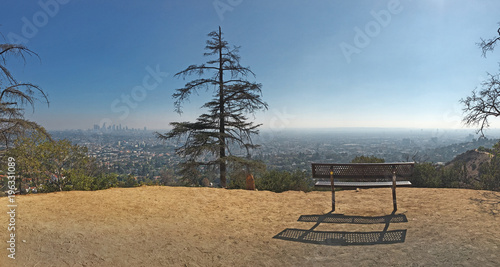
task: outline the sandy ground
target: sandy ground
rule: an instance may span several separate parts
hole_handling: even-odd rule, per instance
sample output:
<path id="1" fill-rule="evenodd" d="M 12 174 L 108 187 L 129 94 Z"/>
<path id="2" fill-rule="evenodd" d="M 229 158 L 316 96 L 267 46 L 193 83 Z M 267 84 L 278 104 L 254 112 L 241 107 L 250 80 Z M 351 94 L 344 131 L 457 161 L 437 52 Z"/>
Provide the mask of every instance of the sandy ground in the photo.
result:
<path id="1" fill-rule="evenodd" d="M 394 217 L 381 217 L 392 213 L 391 192 L 389 188 L 354 191 L 337 192 L 337 205 L 336 218 L 343 223 L 327 223 L 329 216 L 313 217 L 301 215 L 322 215 L 330 211 L 330 192 L 295 192 L 275 193 L 264 191 L 230 190 L 207 188 L 141 187 L 126 189 L 122 188 L 91 192 L 66 192 L 21 196 L 17 197 L 16 224 L 16 260 L 8 258 L 7 248 L 8 232 L 7 198 L 0 199 L 2 210 L 0 221 L 1 227 L 0 266 L 256 266 L 496 266 L 500 266 L 500 193 L 470 190 L 402 188 L 398 189 L 398 211 Z M 373 222 L 382 220 L 381 224 L 353 224 L 355 218 Z M 404 222 L 389 221 L 384 219 L 405 218 Z M 318 223 L 310 218 L 322 219 L 323 223 Z"/>

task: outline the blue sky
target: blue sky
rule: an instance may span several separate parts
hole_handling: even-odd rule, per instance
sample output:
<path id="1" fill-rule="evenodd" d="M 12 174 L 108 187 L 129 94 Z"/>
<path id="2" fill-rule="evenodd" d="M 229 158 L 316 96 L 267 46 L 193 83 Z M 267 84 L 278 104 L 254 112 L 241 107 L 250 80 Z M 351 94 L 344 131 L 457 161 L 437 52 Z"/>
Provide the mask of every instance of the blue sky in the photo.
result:
<path id="1" fill-rule="evenodd" d="M 201 112 L 200 108 L 212 92 L 196 94 L 185 104 L 182 116 L 174 112 L 172 93 L 187 81 L 172 76 L 192 64 L 200 64 L 209 59 L 203 56 L 207 34 L 220 26 L 229 44 L 240 46 L 241 63 L 254 71 L 257 77 L 249 79 L 263 84 L 263 98 L 269 105 L 269 111 L 256 113 L 255 121 L 265 124 L 262 128 L 395 127 L 424 128 L 462 128 L 460 99 L 465 97 L 486 78 L 486 72 L 497 73 L 500 51 L 495 51 L 484 58 L 476 43 L 482 38 L 494 37 L 499 26 L 500 1 L 389 0 L 373 1 L 226 0 L 146 1 L 114 0 L 43 0 L 39 1 L 10 1 L 3 3 L 0 12 L 0 29 L 5 41 L 23 43 L 40 56 L 41 61 L 34 57 L 28 58 L 26 65 L 13 57 L 6 63 L 18 80 L 38 84 L 49 96 L 50 108 L 38 103 L 33 115 L 28 108 L 27 116 L 49 129 L 87 129 L 102 122 L 154 129 L 166 129 L 170 122 L 194 120 Z M 492 120 L 492 127 L 500 127 L 500 121 Z M 150 89 L 139 89 L 145 83 Z"/>

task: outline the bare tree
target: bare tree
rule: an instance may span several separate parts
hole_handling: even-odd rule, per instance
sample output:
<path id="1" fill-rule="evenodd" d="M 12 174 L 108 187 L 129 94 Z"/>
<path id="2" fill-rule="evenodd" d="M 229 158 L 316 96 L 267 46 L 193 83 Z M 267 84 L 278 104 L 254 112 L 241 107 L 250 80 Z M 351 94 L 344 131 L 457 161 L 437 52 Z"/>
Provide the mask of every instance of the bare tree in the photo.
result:
<path id="1" fill-rule="evenodd" d="M 497 32 L 499 36 L 486 40 L 485 40 L 481 38 L 481 42 L 477 43 L 477 45 L 481 47 L 483 57 L 486 57 L 486 54 L 489 50 L 491 53 L 494 49 L 496 44 L 496 42 L 500 40 L 500 27 L 497 31 Z M 499 24 L 500 26 L 500 23 Z"/>
<path id="2" fill-rule="evenodd" d="M 486 80 L 481 83 L 481 88 L 479 91 L 475 90 L 472 91 L 472 95 L 459 101 L 466 107 L 463 108 L 464 116 L 463 121 L 465 125 L 472 125 L 478 127 L 477 133 L 481 132 L 481 136 L 485 136 L 483 130 L 489 127 L 489 118 L 494 117 L 500 117 L 500 74 L 493 74 L 487 73 L 488 77 Z M 477 43 L 482 50 L 482 54 L 485 58 L 488 51 L 493 51 L 496 44 L 500 39 L 500 27 L 497 31 L 499 36 L 487 40 L 481 39 L 481 42 Z"/>
<path id="3" fill-rule="evenodd" d="M 192 65 L 174 75 L 183 77 L 194 75 L 201 77 L 185 84 L 183 88 L 177 89 L 173 96 L 176 100 L 175 105 L 177 113 L 182 113 L 182 103 L 199 90 L 213 88 L 214 92 L 211 100 L 201 107 L 209 111 L 199 116 L 196 122 L 176 122 L 170 123 L 174 128 L 166 134 L 157 133 L 157 137 L 162 139 L 179 138 L 183 137 L 186 143 L 176 150 L 177 154 L 186 159 L 181 165 L 181 174 L 186 180 L 199 179 L 202 170 L 218 168 L 221 187 L 225 187 L 228 162 L 248 167 L 255 163 L 250 158 L 251 150 L 258 147 L 252 140 L 252 136 L 258 133 L 258 128 L 261 124 L 255 125 L 248 121 L 247 114 L 255 114 L 256 110 L 267 109 L 267 104 L 261 100 L 261 84 L 250 82 L 245 79 L 248 75 L 256 76 L 248 67 L 241 66 L 238 51 L 239 47 L 231 48 L 222 36 L 221 27 L 218 31 L 214 31 L 208 34 L 210 38 L 207 42 L 205 56 L 213 56 L 214 58 L 201 65 Z M 246 152 L 247 157 L 241 157 L 232 152 L 232 148 L 237 148 Z M 207 73 L 212 73 L 207 77 L 202 77 Z"/>
<path id="4" fill-rule="evenodd" d="M 34 102 L 38 100 L 37 96 L 40 96 L 42 101 L 49 104 L 47 96 L 40 87 L 31 83 L 20 82 L 14 78 L 12 74 L 6 66 L 8 56 L 19 57 L 26 63 L 26 56 L 34 56 L 38 57 L 38 55 L 24 46 L 16 44 L 0 44 L 0 142 L 2 142 L 7 146 L 18 136 L 22 134 L 27 130 L 35 130 L 49 136 L 45 129 L 36 123 L 25 119 L 24 117 L 25 105 L 31 106 L 34 112 Z"/>

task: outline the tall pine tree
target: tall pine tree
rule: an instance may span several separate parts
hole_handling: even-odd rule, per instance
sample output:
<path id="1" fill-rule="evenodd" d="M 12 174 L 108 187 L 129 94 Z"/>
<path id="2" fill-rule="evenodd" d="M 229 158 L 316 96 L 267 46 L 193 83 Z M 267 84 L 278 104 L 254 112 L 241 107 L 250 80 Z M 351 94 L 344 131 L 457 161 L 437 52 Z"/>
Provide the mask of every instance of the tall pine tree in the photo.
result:
<path id="1" fill-rule="evenodd" d="M 262 93 L 261 89 L 262 85 L 244 79 L 249 75 L 256 76 L 249 68 L 240 66 L 239 47 L 231 47 L 222 37 L 221 27 L 218 32 L 214 31 L 208 34 L 210 38 L 207 42 L 205 56 L 213 58 L 202 65 L 192 65 L 174 75 L 178 77 L 184 77 L 196 74 L 199 78 L 186 83 L 184 87 L 176 90 L 174 94 L 176 112 L 182 113 L 182 103 L 189 99 L 190 95 L 201 89 L 214 89 L 212 99 L 201 107 L 209 112 L 201 114 L 195 122 L 172 122 L 173 129 L 164 134 L 157 133 L 157 137 L 161 139 L 182 138 L 185 143 L 175 151 L 186 160 L 181 163 L 181 174 L 185 179 L 190 180 L 200 176 L 200 170 L 209 168 L 218 169 L 220 180 L 220 185 L 225 188 L 227 184 L 228 165 L 233 166 L 246 167 L 247 171 L 255 162 L 250 159 L 251 151 L 259 146 L 252 142 L 252 136 L 258 134 L 258 128 L 261 124 L 256 125 L 248 121 L 247 115 L 252 114 L 259 110 L 267 109 L 267 104 L 261 99 Z M 246 152 L 246 156 L 242 156 L 241 151 Z M 233 153 L 233 149 L 238 150 L 238 153 Z M 204 75 L 208 72 L 212 75 Z"/>

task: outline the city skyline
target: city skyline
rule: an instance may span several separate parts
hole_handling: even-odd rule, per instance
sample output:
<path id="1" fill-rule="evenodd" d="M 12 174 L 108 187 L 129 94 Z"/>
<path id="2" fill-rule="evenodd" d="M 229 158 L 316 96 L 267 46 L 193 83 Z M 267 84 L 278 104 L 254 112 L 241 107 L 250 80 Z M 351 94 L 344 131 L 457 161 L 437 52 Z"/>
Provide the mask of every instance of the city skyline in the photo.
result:
<path id="1" fill-rule="evenodd" d="M 115 125 L 115 124 L 110 125 L 106 125 L 106 123 L 103 123 L 103 125 L 95 124 L 93 126 L 93 130 L 95 130 L 100 131 L 98 130 L 104 131 L 109 130 L 116 131 L 129 130 L 129 129 L 128 125 L 124 125 L 122 128 L 122 124 Z M 145 125 L 143 128 L 139 127 L 137 128 L 131 127 L 130 130 L 142 130 L 147 131 L 147 127 Z"/>
<path id="2" fill-rule="evenodd" d="M 476 42 L 495 36 L 499 22 L 495 13 L 500 8 L 500 2 L 386 0 L 382 1 L 324 1 L 320 2 L 292 1 L 157 1 L 153 2 L 119 1 L 42 0 L 27 3 L 9 2 L 0 11 L 0 28 L 4 41 L 23 44 L 41 57 L 28 57 L 26 63 L 10 57 L 6 65 L 18 80 L 38 85 L 49 95 L 50 107 L 37 103 L 34 114 L 27 108 L 26 116 L 50 130 L 87 129 L 93 125 L 127 125 L 133 128 L 168 129 L 169 122 L 194 120 L 201 112 L 200 108 L 211 94 L 211 90 L 192 96 L 181 115 L 175 113 L 172 94 L 195 76 L 179 79 L 172 76 L 192 64 L 201 64 L 210 59 L 203 56 L 207 34 L 221 26 L 228 44 L 240 46 L 241 64 L 249 67 L 257 75 L 248 79 L 263 84 L 263 98 L 269 105 L 269 110 L 255 114 L 255 122 L 263 124 L 262 129 L 379 127 L 384 128 L 463 128 L 460 99 L 468 96 L 491 73 L 498 73 L 498 51 L 483 56 Z M 491 120 L 492 128 L 500 128 L 500 120 Z"/>

